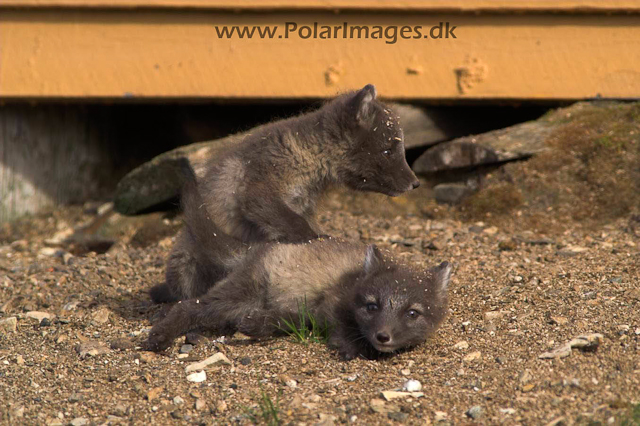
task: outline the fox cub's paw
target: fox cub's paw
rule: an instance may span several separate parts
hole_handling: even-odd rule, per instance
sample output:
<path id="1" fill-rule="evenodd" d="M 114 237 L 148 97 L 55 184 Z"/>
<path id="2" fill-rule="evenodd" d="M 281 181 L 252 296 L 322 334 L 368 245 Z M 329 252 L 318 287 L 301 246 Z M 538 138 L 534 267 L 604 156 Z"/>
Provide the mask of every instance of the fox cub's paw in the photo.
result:
<path id="1" fill-rule="evenodd" d="M 151 331 L 147 340 L 146 349 L 157 352 L 162 351 L 168 348 L 173 343 L 173 339 L 172 339 L 167 331 L 158 326 L 154 326 Z"/>

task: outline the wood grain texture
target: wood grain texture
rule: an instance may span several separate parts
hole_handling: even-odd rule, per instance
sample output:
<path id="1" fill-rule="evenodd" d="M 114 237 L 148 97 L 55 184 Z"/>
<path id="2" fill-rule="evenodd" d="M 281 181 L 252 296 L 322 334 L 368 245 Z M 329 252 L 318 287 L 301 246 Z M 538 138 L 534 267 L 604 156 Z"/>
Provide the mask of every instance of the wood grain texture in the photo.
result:
<path id="1" fill-rule="evenodd" d="M 636 0 L 492 0 L 146 0 L 4 0 L 0 5 L 14 7 L 70 7 L 93 8 L 189 8 L 251 10 L 298 10 L 302 9 L 313 10 L 355 9 L 360 10 L 405 10 L 452 11 L 559 11 L 640 11 L 640 1 Z"/>
<path id="2" fill-rule="evenodd" d="M 631 98 L 640 97 L 640 22 L 637 15 L 501 14 L 396 13 L 392 14 L 314 12 L 230 13 L 222 11 L 195 11 L 141 10 L 137 11 L 6 9 L 0 16 L 0 98 L 36 99 L 40 98 L 119 99 L 127 102 L 143 98 L 206 99 L 324 98 L 374 82 L 381 95 L 388 98 L 438 100 L 495 99 L 542 99 Z M 297 36 L 269 39 L 218 38 L 215 26 L 278 26 L 282 32 L 285 22 L 296 22 L 298 26 L 318 24 L 323 25 L 411 26 L 418 25 L 428 28 L 442 21 L 457 26 L 456 39 L 399 39 L 394 45 L 379 39 L 303 39 Z"/>

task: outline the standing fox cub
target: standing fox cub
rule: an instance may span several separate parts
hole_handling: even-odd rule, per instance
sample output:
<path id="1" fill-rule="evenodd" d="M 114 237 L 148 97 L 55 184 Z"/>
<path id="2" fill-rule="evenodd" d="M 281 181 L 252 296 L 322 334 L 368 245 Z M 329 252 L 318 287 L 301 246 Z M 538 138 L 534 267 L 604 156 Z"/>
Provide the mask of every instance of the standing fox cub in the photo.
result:
<path id="1" fill-rule="evenodd" d="M 231 272 L 214 286 L 205 287 L 205 280 L 200 291 L 206 291 L 201 297 L 184 300 L 174 305 L 165 318 L 153 326 L 148 342 L 149 349 L 158 351 L 169 347 L 176 338 L 194 329 L 207 329 L 219 334 L 231 334 L 238 330 L 249 336 L 259 338 L 281 334 L 286 331 L 285 322 L 298 322 L 301 306 L 320 324 L 326 324 L 333 330 L 329 342 L 346 359 L 362 356 L 369 358 L 420 344 L 436 329 L 446 315 L 447 291 L 451 270 L 447 262 L 423 272 L 417 272 L 383 257 L 376 247 L 340 241 L 329 238 L 300 244 L 262 243 L 243 251 L 236 240 L 224 235 L 212 237 L 217 232 L 203 207 L 195 183 L 184 187 L 183 200 L 186 217 L 186 234 L 191 240 L 195 258 L 205 261 L 223 256 L 227 259 Z"/>
<path id="2" fill-rule="evenodd" d="M 394 113 L 376 99 L 376 88 L 368 84 L 361 90 L 339 96 L 316 111 L 266 125 L 247 137 L 231 151 L 211 161 L 199 188 L 204 197 L 202 205 L 213 222 L 216 236 L 226 234 L 244 243 L 265 241 L 296 242 L 307 241 L 318 237 L 319 231 L 315 221 L 316 204 L 324 190 L 331 185 L 342 185 L 356 190 L 380 192 L 394 197 L 419 186 L 419 182 L 406 162 L 402 130 Z M 204 293 L 208 287 L 228 274 L 227 254 L 219 252 L 212 258 L 195 259 L 194 236 L 188 232 L 181 232 L 167 265 L 166 282 L 153 288 L 150 293 L 153 300 L 160 303 L 195 297 Z"/>
<path id="3" fill-rule="evenodd" d="M 201 188 L 210 216 L 220 230 L 244 242 L 267 241 L 296 242 L 317 238 L 319 233 L 315 221 L 316 204 L 323 191 L 330 185 L 343 185 L 355 190 L 370 191 L 396 196 L 419 186 L 419 181 L 405 160 L 403 133 L 396 115 L 387 107 L 376 100 L 376 88 L 372 85 L 368 85 L 359 91 L 339 96 L 316 111 L 266 125 L 247 137 L 234 150 L 219 158 L 214 158 L 208 166 Z"/>

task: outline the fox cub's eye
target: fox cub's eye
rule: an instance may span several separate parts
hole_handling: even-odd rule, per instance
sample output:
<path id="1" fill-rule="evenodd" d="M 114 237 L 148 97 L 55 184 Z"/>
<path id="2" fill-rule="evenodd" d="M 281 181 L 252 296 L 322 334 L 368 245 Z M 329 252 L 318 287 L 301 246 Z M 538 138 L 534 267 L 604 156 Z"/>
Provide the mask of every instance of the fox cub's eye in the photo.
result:
<path id="1" fill-rule="evenodd" d="M 419 312 L 413 309 L 410 309 L 407 313 L 408 316 L 413 319 L 417 318 L 420 315 Z"/>
<path id="2" fill-rule="evenodd" d="M 385 150 L 381 153 L 386 156 L 390 156 L 392 154 L 392 150 L 390 148 Z"/>
<path id="3" fill-rule="evenodd" d="M 378 305 L 375 303 L 367 303 L 366 307 L 367 311 L 374 311 L 378 310 Z"/>

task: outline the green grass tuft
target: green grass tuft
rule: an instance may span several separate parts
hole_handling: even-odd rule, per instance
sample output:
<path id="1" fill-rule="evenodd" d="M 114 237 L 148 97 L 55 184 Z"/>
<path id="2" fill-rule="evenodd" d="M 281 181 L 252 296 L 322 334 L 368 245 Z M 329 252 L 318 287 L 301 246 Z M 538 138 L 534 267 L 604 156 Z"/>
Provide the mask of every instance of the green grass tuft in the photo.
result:
<path id="1" fill-rule="evenodd" d="M 282 321 L 285 326 L 281 328 L 285 333 L 294 338 L 295 342 L 306 344 L 309 342 L 318 343 L 327 343 L 330 333 L 330 328 L 326 321 L 319 323 L 313 314 L 307 307 L 306 298 L 302 304 L 298 304 L 298 319 L 289 319 L 283 318 Z"/>
<path id="2" fill-rule="evenodd" d="M 635 404 L 637 405 L 633 406 L 627 416 L 621 421 L 620 425 L 623 426 L 636 426 L 640 425 L 640 404 Z"/>
<path id="3" fill-rule="evenodd" d="M 277 426 L 282 423 L 279 417 L 280 407 L 280 394 L 276 395 L 275 403 L 269 394 L 261 387 L 261 392 L 257 402 L 257 410 L 249 408 L 245 409 L 247 415 L 253 424 L 264 424 L 270 426 Z"/>

